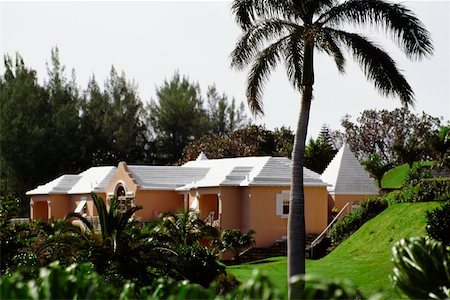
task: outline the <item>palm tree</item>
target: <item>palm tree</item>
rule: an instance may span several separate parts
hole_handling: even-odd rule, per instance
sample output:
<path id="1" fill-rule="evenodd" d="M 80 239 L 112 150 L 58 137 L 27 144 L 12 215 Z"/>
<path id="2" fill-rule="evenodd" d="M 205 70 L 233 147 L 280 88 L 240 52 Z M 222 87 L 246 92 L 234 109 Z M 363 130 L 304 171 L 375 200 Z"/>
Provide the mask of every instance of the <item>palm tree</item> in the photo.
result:
<path id="1" fill-rule="evenodd" d="M 377 25 L 389 34 L 410 59 L 419 59 L 431 54 L 433 49 L 428 32 L 410 10 L 401 5 L 381 0 L 348 0 L 344 2 L 336 0 L 233 0 L 232 11 L 238 24 L 243 31 L 231 55 L 231 66 L 240 70 L 250 65 L 247 86 L 247 95 L 249 106 L 254 114 L 262 114 L 262 88 L 269 74 L 279 62 L 283 61 L 289 79 L 294 88 L 301 92 L 301 108 L 294 142 L 291 190 L 290 215 L 288 223 L 288 277 L 304 273 L 305 263 L 305 234 L 304 211 L 303 172 L 305 142 L 314 81 L 313 55 L 315 50 L 323 52 L 333 57 L 339 71 L 344 72 L 346 60 L 342 49 L 347 49 L 351 55 L 361 66 L 366 76 L 382 94 L 397 96 L 405 106 L 412 104 L 415 98 L 412 89 L 397 67 L 393 59 L 382 49 L 363 35 L 342 30 L 345 25 Z M 290 287 L 289 296 L 295 297 L 294 291 Z"/>
<path id="2" fill-rule="evenodd" d="M 128 207 L 124 212 L 119 209 L 118 201 L 116 197 L 114 197 L 110 200 L 108 209 L 103 199 L 94 193 L 90 193 L 98 213 L 103 242 L 111 246 L 114 252 L 117 247 L 117 242 L 121 236 L 122 231 L 124 230 L 134 213 L 143 208 L 140 206 L 136 206 Z M 94 227 L 85 217 L 78 213 L 72 212 L 67 215 L 65 219 L 76 218 L 80 219 L 92 232 Z"/>

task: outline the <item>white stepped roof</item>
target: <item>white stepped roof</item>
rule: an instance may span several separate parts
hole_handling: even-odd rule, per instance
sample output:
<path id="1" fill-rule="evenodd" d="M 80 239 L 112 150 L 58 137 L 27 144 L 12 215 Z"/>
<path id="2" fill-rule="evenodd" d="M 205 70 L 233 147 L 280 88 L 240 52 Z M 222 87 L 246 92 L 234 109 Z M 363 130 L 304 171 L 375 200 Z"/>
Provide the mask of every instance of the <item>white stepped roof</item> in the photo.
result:
<path id="1" fill-rule="evenodd" d="M 193 181 L 201 179 L 209 170 L 206 168 L 182 168 L 178 166 L 154 166 L 134 165 L 130 165 L 128 168 L 141 190 L 174 190 L 179 187 L 183 186 Z"/>
<path id="2" fill-rule="evenodd" d="M 364 169 L 353 153 L 348 145 L 344 144 L 330 163 L 321 176 L 321 179 L 326 182 L 332 184 L 328 189 L 331 194 L 342 195 L 375 195 L 379 194 L 379 191 L 375 184 L 375 182 Z"/>
<path id="3" fill-rule="evenodd" d="M 186 168 L 210 168 L 205 177 L 189 184 L 178 190 L 205 187 L 232 186 L 289 186 L 291 178 L 291 169 L 292 163 L 288 158 L 280 157 L 271 157 L 266 156 L 262 157 L 245 157 L 192 161 L 188 162 L 181 167 Z M 304 169 L 304 186 L 327 186 L 320 178 L 320 175 L 305 168 Z"/>
<path id="4" fill-rule="evenodd" d="M 31 195 L 52 194 L 65 194 L 81 179 L 81 175 L 63 175 L 47 183 L 27 192 L 26 195 Z"/>
<path id="5" fill-rule="evenodd" d="M 88 194 L 92 192 L 104 192 L 107 185 L 112 178 L 115 172 L 116 167 L 106 166 L 101 167 L 92 167 L 78 175 L 83 177 L 66 193 L 71 194 Z"/>
<path id="6" fill-rule="evenodd" d="M 265 157 L 246 157 L 215 159 L 203 159 L 188 162 L 182 166 L 156 166 L 134 165 L 126 166 L 141 190 L 174 190 L 183 191 L 203 187 L 236 186 L 290 186 L 292 162 L 288 158 L 263 156 Z M 64 175 L 48 183 L 28 192 L 27 195 L 49 194 L 53 193 L 64 194 L 85 194 L 93 192 L 104 192 L 107 185 L 113 177 L 117 168 L 109 166 L 110 167 L 93 167 L 77 175 Z M 320 175 L 304 167 L 304 186 L 328 186 L 321 180 Z"/>
<path id="7" fill-rule="evenodd" d="M 93 167 L 77 175 L 62 175 L 56 179 L 27 192 L 26 195 L 63 194 L 88 194 L 92 192 L 103 192 L 107 184 L 114 174 L 116 167 Z"/>

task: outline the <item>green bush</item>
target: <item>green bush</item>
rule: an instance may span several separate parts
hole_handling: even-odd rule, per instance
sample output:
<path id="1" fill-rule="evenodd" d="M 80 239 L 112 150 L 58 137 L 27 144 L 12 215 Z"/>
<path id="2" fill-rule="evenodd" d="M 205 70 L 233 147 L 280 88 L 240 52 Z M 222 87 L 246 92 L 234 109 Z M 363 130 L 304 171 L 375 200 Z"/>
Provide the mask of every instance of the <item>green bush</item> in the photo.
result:
<path id="1" fill-rule="evenodd" d="M 443 242 L 445 246 L 450 246 L 450 201 L 445 203 L 441 206 L 434 209 L 426 212 L 427 223 L 426 227 L 426 231 L 429 236 L 434 239 Z"/>
<path id="2" fill-rule="evenodd" d="M 419 182 L 418 186 L 420 190 L 419 193 L 419 202 L 438 201 L 446 201 L 450 200 L 450 178 L 433 178 L 431 179 L 424 179 Z"/>
<path id="3" fill-rule="evenodd" d="M 417 185 L 403 189 L 398 191 L 394 191 L 386 195 L 385 198 L 389 205 L 396 203 L 409 203 L 420 202 L 441 201 L 445 201 L 450 200 L 450 178 L 432 178 L 428 179 L 421 179 Z"/>
<path id="4" fill-rule="evenodd" d="M 417 185 L 413 187 L 405 188 L 406 189 L 391 192 L 384 197 L 388 204 L 391 205 L 397 203 L 408 203 L 419 202 L 420 198 L 419 193 L 420 195 L 420 189 Z"/>
<path id="5" fill-rule="evenodd" d="M 377 215 L 388 207 L 388 203 L 384 198 L 376 197 L 368 197 L 360 204 L 356 211 L 351 213 L 336 223 L 333 227 L 331 231 L 331 237 L 333 246 L 336 246 L 361 227 L 363 224 Z"/>
<path id="6" fill-rule="evenodd" d="M 392 250 L 393 254 L 392 260 L 394 265 L 393 274 L 391 278 L 395 285 L 402 290 L 405 294 L 414 299 L 448 299 L 450 296 L 450 262 L 449 257 L 444 245 L 440 242 L 422 237 L 415 237 L 402 240 L 395 244 Z"/>
<path id="7" fill-rule="evenodd" d="M 92 271 L 92 266 L 88 264 L 77 265 L 75 264 L 65 268 L 59 265 L 59 262 L 55 261 L 45 268 L 41 268 L 37 280 L 30 280 L 26 281 L 19 272 L 0 277 L 0 293 L 3 299 L 103 299 L 118 298 L 120 294 L 128 295 L 128 297 L 133 298 L 133 291 L 131 287 L 127 286 L 120 292 L 104 282 L 101 277 Z"/>

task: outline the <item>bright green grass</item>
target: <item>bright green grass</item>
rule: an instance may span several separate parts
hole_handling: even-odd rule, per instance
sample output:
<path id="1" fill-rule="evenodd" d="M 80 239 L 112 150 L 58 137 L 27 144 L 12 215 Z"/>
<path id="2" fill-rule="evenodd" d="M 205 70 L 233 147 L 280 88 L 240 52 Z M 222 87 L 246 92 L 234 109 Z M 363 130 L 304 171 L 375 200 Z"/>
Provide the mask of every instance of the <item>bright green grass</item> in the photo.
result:
<path id="1" fill-rule="evenodd" d="M 389 277 L 392 271 L 391 254 L 391 248 L 396 241 L 406 237 L 423 235 L 425 231 L 425 211 L 435 208 L 440 203 L 430 202 L 428 203 L 412 203 L 396 204 L 390 207 L 373 219 L 369 221 L 350 237 L 339 245 L 335 250 L 326 257 L 319 260 L 306 260 L 306 272 L 319 274 L 329 277 L 350 279 L 367 296 L 371 295 L 379 290 L 383 290 L 388 299 L 405 297 L 395 291 L 390 282 Z M 266 273 L 277 287 L 287 292 L 286 274 L 286 257 L 264 259 L 257 264 L 246 264 L 228 267 L 229 271 L 242 281 L 249 278 L 253 269 L 258 268 Z"/>
<path id="2" fill-rule="evenodd" d="M 382 187 L 386 189 L 398 189 L 402 187 L 404 182 L 407 178 L 409 172 L 409 168 L 408 164 L 403 164 L 392 169 L 385 173 L 382 179 Z M 423 166 L 431 166 L 433 162 L 419 162 Z M 419 163 L 414 163 L 416 165 Z"/>

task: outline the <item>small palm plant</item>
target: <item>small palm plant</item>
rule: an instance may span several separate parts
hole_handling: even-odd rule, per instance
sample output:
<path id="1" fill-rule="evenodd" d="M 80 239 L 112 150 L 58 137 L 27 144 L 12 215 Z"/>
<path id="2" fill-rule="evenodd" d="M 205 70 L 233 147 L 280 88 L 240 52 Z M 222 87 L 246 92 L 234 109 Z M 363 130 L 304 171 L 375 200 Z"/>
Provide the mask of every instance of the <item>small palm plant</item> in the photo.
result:
<path id="1" fill-rule="evenodd" d="M 108 245 L 112 246 L 114 253 L 117 248 L 117 242 L 134 213 L 143 208 L 140 206 L 134 206 L 126 208 L 126 210 L 119 209 L 119 203 L 116 197 L 113 197 L 110 201 L 109 210 L 107 207 L 104 200 L 100 197 L 93 193 L 90 193 L 98 213 L 99 220 L 103 242 Z M 94 230 L 93 224 L 79 213 L 72 212 L 67 215 L 65 219 L 76 218 L 83 222 L 90 231 Z"/>
<path id="2" fill-rule="evenodd" d="M 249 230 L 247 233 L 243 233 L 239 230 L 224 230 L 221 235 L 221 248 L 224 250 L 228 250 L 232 252 L 234 256 L 234 260 L 236 263 L 240 263 L 240 256 L 242 252 L 250 248 L 255 242 L 254 234 L 257 233 L 253 230 Z"/>
<path id="3" fill-rule="evenodd" d="M 187 211 L 176 214 L 169 211 L 163 213 L 161 216 L 159 225 L 156 226 L 155 231 L 166 236 L 170 239 L 170 243 L 174 245 L 190 245 L 201 241 L 214 240 L 218 238 L 219 232 L 213 227 L 207 224 L 202 220 L 198 216 L 195 212 Z"/>

